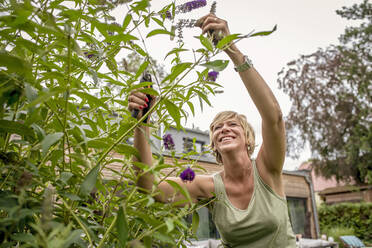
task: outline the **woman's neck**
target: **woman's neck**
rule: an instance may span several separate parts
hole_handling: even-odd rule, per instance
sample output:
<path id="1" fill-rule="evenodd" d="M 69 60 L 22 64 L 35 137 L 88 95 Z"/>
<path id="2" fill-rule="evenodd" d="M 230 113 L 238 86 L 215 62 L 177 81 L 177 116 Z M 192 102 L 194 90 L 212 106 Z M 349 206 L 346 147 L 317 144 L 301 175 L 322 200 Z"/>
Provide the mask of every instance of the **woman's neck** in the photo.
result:
<path id="1" fill-rule="evenodd" d="M 224 167 L 224 178 L 229 181 L 240 182 L 244 181 L 248 178 L 252 171 L 252 164 L 250 159 L 246 151 L 242 151 L 242 152 L 237 154 L 236 152 L 235 152 L 231 154 L 224 154 L 222 158 L 222 160 Z"/>

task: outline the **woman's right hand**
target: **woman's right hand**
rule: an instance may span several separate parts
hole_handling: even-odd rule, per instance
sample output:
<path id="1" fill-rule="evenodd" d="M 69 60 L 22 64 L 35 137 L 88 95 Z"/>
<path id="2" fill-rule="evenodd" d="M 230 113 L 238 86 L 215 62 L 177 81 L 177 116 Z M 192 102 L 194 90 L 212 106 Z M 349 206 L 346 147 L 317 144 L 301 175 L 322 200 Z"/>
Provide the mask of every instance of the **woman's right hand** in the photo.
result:
<path id="1" fill-rule="evenodd" d="M 128 99 L 128 108 L 131 112 L 135 110 L 138 110 L 139 112 L 137 116 L 137 120 L 138 119 L 142 118 L 143 112 L 142 110 L 148 107 L 152 101 L 151 102 L 151 98 L 149 99 L 146 94 L 139 91 L 132 91 L 129 96 Z"/>

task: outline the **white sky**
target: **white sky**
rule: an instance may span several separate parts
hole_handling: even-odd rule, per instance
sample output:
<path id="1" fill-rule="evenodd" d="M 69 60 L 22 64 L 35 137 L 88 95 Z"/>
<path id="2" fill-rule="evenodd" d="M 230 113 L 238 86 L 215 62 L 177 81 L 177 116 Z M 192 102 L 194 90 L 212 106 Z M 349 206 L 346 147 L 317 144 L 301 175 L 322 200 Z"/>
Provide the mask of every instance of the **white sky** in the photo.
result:
<path id="1" fill-rule="evenodd" d="M 240 50 L 251 58 L 255 67 L 269 85 L 277 99 L 285 116 L 289 113 L 291 105 L 290 98 L 278 89 L 277 74 L 286 64 L 302 55 L 306 55 L 314 52 L 319 48 L 324 48 L 330 44 L 338 44 L 338 38 L 348 24 L 352 26 L 352 22 L 338 16 L 335 11 L 343 6 L 348 6 L 361 1 L 349 0 L 283 0 L 279 1 L 257 0 L 219 0 L 217 4 L 216 16 L 228 21 L 231 33 L 239 33 L 246 34 L 253 30 L 258 31 L 270 30 L 277 24 L 277 31 L 267 37 L 257 37 L 241 40 L 237 45 Z M 224 93 L 215 96 L 210 98 L 213 107 L 204 106 L 204 110 L 201 114 L 200 108 L 196 108 L 196 117 L 190 117 L 185 125 L 189 127 L 195 126 L 203 130 L 208 130 L 210 122 L 217 113 L 224 110 L 233 110 L 246 115 L 256 132 L 256 142 L 259 148 L 262 141 L 261 136 L 261 119 L 237 73 L 233 69 L 231 61 L 229 65 L 219 76 L 217 82 L 224 86 Z M 176 45 L 175 41 L 171 42 L 168 36 L 159 35 L 146 40 L 146 45 L 151 56 L 169 68 L 170 60 L 164 60 L 166 53 Z M 184 36 L 185 48 L 201 48 L 200 42 L 192 37 L 200 34 L 200 29 L 192 29 L 184 30 Z M 289 170 L 296 169 L 304 161 L 310 158 L 311 152 L 306 148 L 299 160 L 286 159 L 284 169 Z M 212 2 L 208 0 L 206 7 L 195 10 L 187 14 L 180 14 L 177 18 L 191 18 L 196 19 L 208 13 Z M 126 8 L 116 10 L 117 22 L 121 23 L 126 14 Z M 159 10 L 161 6 L 172 1 L 151 1 L 153 10 Z M 228 59 L 227 55 L 221 53 L 216 58 L 223 59 Z M 140 32 L 145 37 L 149 30 L 144 30 Z M 187 1 L 176 1 L 177 5 Z M 185 56 L 185 60 L 192 58 L 190 53 L 190 57 Z"/>

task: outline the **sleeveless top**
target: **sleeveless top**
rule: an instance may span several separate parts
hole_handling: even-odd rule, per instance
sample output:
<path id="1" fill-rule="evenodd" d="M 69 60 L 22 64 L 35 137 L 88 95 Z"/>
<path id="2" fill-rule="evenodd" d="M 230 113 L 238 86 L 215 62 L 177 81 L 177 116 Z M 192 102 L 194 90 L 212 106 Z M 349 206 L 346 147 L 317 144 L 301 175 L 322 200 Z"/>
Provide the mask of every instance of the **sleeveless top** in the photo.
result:
<path id="1" fill-rule="evenodd" d="M 295 239 L 289 219 L 287 204 L 285 197 L 282 197 L 275 193 L 262 179 L 259 174 L 254 160 L 251 161 L 254 169 L 254 190 L 249 204 L 246 210 L 237 209 L 230 201 L 226 193 L 224 184 L 221 177 L 220 173 L 216 173 L 213 177 L 215 192 L 217 198 L 212 205 L 212 218 L 221 236 L 221 241 L 224 247 L 229 248 L 236 248 L 251 247 L 249 248 L 263 247 L 268 248 L 273 247 L 277 248 L 281 247 L 286 248 L 290 248 L 295 247 Z"/>

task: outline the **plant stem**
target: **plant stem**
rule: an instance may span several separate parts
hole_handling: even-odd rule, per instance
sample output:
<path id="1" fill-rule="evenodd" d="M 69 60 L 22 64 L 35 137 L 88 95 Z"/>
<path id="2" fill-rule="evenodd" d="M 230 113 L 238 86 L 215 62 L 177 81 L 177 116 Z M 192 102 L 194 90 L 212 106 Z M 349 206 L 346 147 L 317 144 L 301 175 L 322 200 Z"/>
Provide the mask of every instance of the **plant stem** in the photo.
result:
<path id="1" fill-rule="evenodd" d="M 68 37 L 68 49 L 67 68 L 67 83 L 65 107 L 64 119 L 63 126 L 63 132 L 64 132 L 62 148 L 63 154 L 63 166 L 62 171 L 66 170 L 65 169 L 66 160 L 65 159 L 65 153 L 66 133 L 66 127 L 68 111 L 68 101 L 70 93 L 70 86 L 71 74 L 70 76 L 71 70 L 71 30 L 69 30 Z M 69 158 L 70 170 L 71 171 L 72 171 L 72 167 L 71 158 Z M 68 145 L 68 151 L 70 154 L 70 148 Z"/>
<path id="2" fill-rule="evenodd" d="M 125 169 L 122 173 L 119 180 L 119 183 L 117 183 L 114 189 L 110 194 L 110 197 L 107 203 L 107 206 L 103 208 L 105 209 L 104 210 L 102 216 L 101 225 L 103 225 L 105 217 L 106 217 L 107 211 L 113 198 L 122 179 L 124 175 L 128 169 L 128 167 L 125 167 Z"/>
<path id="3" fill-rule="evenodd" d="M 100 242 L 97 247 L 98 248 L 102 247 L 104 243 L 104 242 L 109 234 L 113 228 L 117 220 L 117 216 L 116 214 L 111 224 L 104 234 L 104 235 L 100 241 Z"/>
<path id="4" fill-rule="evenodd" d="M 9 133 L 7 133 L 6 136 L 5 142 L 3 150 L 4 150 L 4 152 L 7 150 L 10 139 L 11 134 Z M 18 98 L 15 109 L 13 114 L 12 121 L 16 121 L 15 120 L 17 113 L 19 105 L 19 101 L 20 102 Z"/>
<path id="5" fill-rule="evenodd" d="M 78 223 L 82 228 L 87 236 L 90 244 L 90 247 L 94 247 L 93 244 L 92 240 L 88 231 L 86 227 L 85 226 L 75 214 L 71 209 L 69 205 L 62 199 L 64 198 L 61 198 L 62 201 L 64 205 L 69 211 Z"/>

